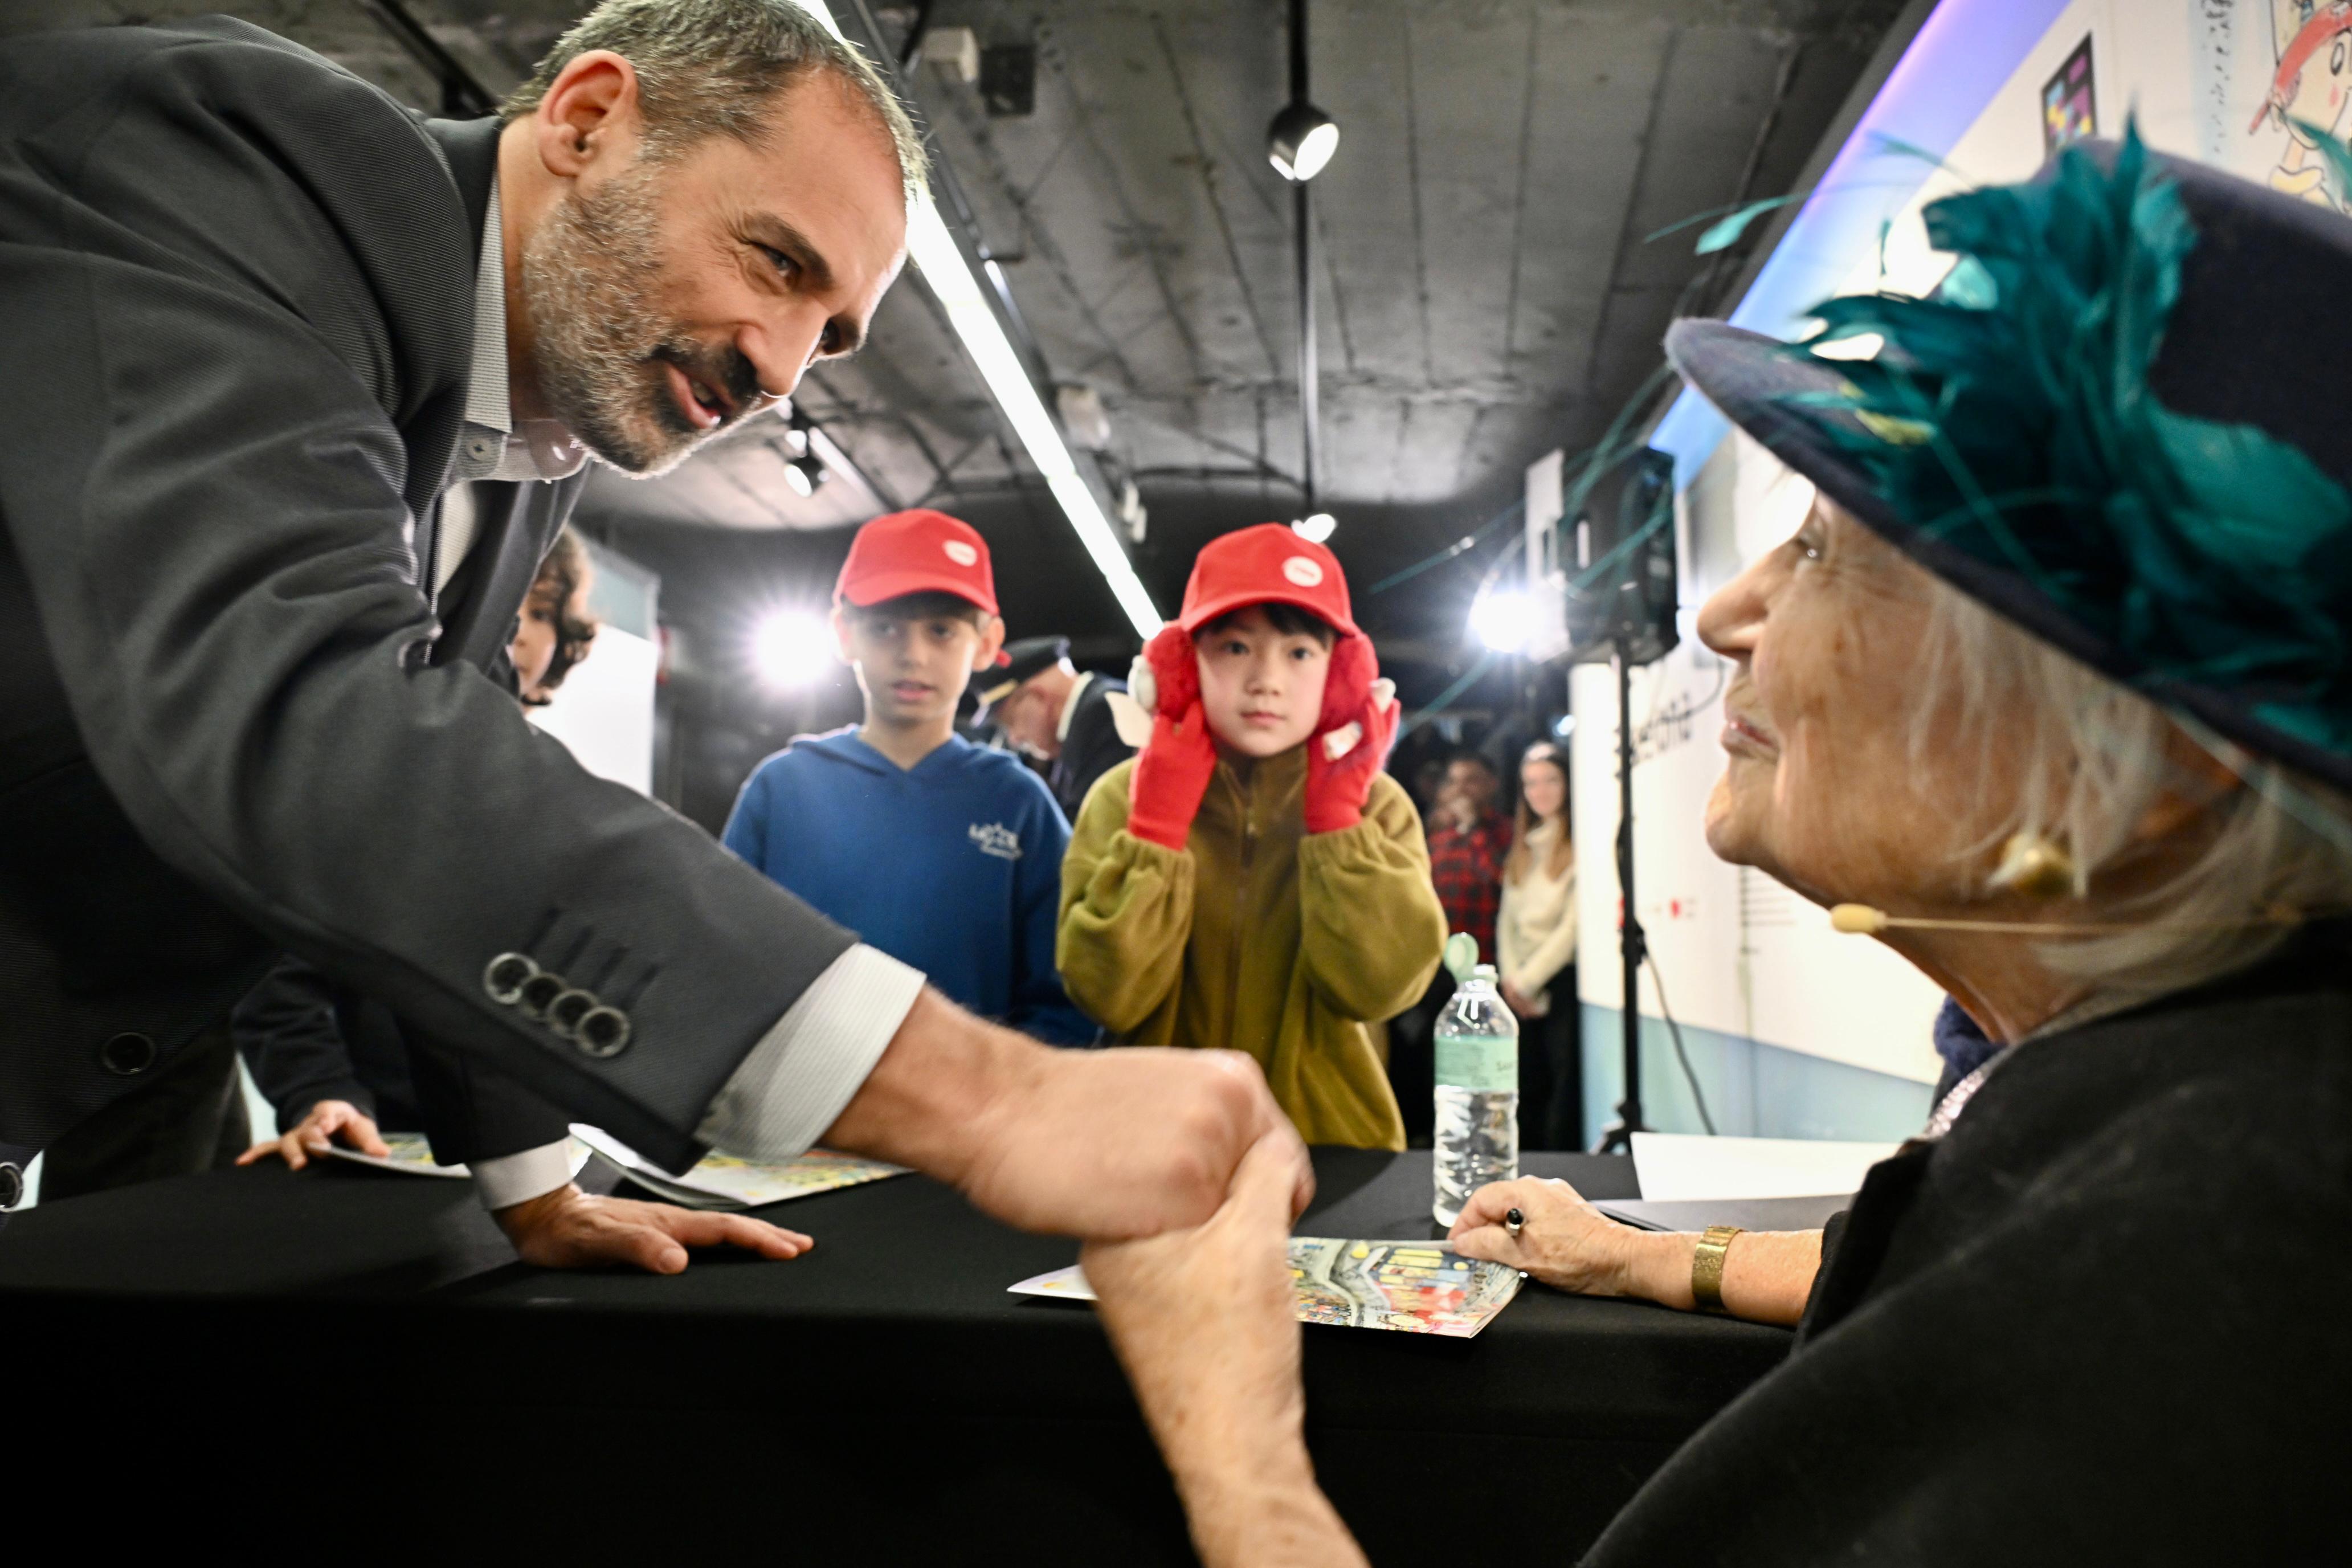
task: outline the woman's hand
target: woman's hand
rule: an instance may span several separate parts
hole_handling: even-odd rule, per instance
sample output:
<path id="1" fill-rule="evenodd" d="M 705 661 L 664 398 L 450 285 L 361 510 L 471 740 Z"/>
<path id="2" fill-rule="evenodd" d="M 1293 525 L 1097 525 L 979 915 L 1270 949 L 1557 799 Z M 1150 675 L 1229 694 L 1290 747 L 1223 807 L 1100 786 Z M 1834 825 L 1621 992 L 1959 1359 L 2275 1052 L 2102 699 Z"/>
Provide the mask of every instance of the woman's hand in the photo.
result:
<path id="1" fill-rule="evenodd" d="M 1570 1293 L 1610 1297 L 1643 1295 L 1643 1241 L 1649 1234 L 1615 1222 L 1598 1211 L 1563 1180 L 1526 1178 L 1486 1185 L 1472 1194 L 1451 1230 L 1448 1240 L 1462 1256 L 1503 1263 L 1528 1272 L 1546 1285 Z M 1521 1234 L 1514 1239 L 1504 1226 L 1507 1211 L 1517 1207 L 1523 1216 Z"/>
<path id="2" fill-rule="evenodd" d="M 1515 1016 L 1521 1017 L 1536 1016 L 1537 1003 L 1510 981 L 1505 979 L 1500 985 L 1500 994 Z"/>
<path id="3" fill-rule="evenodd" d="M 277 1139 L 257 1142 L 236 1159 L 236 1164 L 243 1167 L 277 1153 L 293 1169 L 301 1170 L 311 1157 L 325 1157 L 336 1138 L 361 1152 L 381 1158 L 391 1153 L 373 1119 L 347 1100 L 329 1100 L 315 1102 L 300 1122 Z"/>
<path id="4" fill-rule="evenodd" d="M 1683 1310 L 1695 1310 L 1692 1276 L 1696 1235 L 1685 1232 L 1657 1233 L 1622 1225 L 1602 1215 L 1562 1180 L 1523 1179 L 1486 1185 L 1470 1196 L 1449 1237 L 1462 1256 L 1509 1264 L 1559 1290 L 1592 1296 L 1636 1298 Z M 1821 1260 L 1822 1232 L 1742 1232 L 1727 1248 L 1720 1291 L 1723 1309 L 1733 1317 L 1794 1327 L 1802 1316 Z M 1521 1233 L 1515 1240 L 1506 1228 L 1506 1215 L 1516 1206 L 1522 1215 Z"/>
<path id="5" fill-rule="evenodd" d="M 1286 1247 L 1295 1196 L 1304 1177 L 1304 1151 L 1294 1137 L 1268 1133 L 1243 1159 L 1224 1205 L 1203 1226 L 1135 1241 L 1089 1244 L 1081 1258 L 1104 1321 L 1185 1503 L 1200 1557 L 1207 1568 L 1360 1568 L 1365 1560 L 1318 1488 L 1304 1445 L 1299 1324 Z"/>

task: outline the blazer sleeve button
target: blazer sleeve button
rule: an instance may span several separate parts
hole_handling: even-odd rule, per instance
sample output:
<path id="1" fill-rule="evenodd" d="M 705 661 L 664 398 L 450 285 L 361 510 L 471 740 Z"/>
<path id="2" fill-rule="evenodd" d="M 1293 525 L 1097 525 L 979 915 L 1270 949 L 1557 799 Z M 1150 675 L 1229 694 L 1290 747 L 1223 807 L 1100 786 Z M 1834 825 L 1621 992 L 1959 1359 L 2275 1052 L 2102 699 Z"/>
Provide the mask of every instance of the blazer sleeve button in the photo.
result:
<path id="1" fill-rule="evenodd" d="M 570 989 L 561 993 L 547 1005 L 546 1023 L 554 1033 L 567 1039 L 573 1037 L 578 1025 L 585 1015 L 601 1005 L 600 999 L 591 992 L 581 989 Z"/>
<path id="2" fill-rule="evenodd" d="M 504 1005 L 512 1005 L 519 1000 L 523 985 L 540 972 L 534 961 L 520 952 L 509 952 L 499 955 L 491 961 L 484 972 L 483 984 L 486 993 L 496 1002 Z"/>
<path id="3" fill-rule="evenodd" d="M 567 982 L 560 975 L 542 970 L 534 973 L 520 985 L 516 1004 L 518 1009 L 528 1016 L 543 1019 L 551 1004 L 568 988 Z"/>
<path id="4" fill-rule="evenodd" d="M 600 1005 L 587 1011 L 578 1021 L 572 1037 L 576 1047 L 587 1056 L 597 1058 L 608 1058 L 621 1053 L 629 1043 L 633 1027 L 625 1014 L 609 1005 Z"/>

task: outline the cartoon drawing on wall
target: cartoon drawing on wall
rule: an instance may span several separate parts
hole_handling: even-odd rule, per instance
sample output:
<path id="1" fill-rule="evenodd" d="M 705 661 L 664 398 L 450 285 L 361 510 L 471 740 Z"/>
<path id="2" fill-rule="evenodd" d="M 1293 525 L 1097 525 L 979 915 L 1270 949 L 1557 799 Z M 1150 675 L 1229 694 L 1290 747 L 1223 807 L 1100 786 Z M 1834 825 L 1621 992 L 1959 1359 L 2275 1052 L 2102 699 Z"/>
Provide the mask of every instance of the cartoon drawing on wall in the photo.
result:
<path id="1" fill-rule="evenodd" d="M 2273 188 L 2313 202 L 2347 210 L 2352 195 L 2337 186 L 2312 136 L 2314 129 L 2343 142 L 2352 121 L 2352 0 L 2271 0 L 2272 32 L 2277 64 L 2270 87 L 2248 132 L 2282 135 L 2281 157 L 2267 177 Z"/>
<path id="2" fill-rule="evenodd" d="M 2068 142 L 2096 135 L 2096 115 L 2092 64 L 2092 40 L 2088 34 L 2042 89 L 2042 123 L 2045 157 Z"/>

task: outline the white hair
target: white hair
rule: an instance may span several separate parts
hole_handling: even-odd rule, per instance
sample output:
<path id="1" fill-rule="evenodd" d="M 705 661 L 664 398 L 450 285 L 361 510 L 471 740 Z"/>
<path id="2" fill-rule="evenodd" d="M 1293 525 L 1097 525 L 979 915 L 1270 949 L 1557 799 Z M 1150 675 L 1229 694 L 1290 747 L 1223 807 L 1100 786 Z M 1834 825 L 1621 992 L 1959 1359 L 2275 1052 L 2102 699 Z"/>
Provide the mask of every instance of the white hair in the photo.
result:
<path id="1" fill-rule="evenodd" d="M 834 71 L 857 94 L 892 142 L 910 211 L 925 189 L 927 161 L 921 139 L 895 92 L 863 53 L 830 31 L 796 0 L 604 0 L 560 38 L 530 77 L 500 107 L 502 123 L 532 113 L 565 67 L 583 53 L 604 49 L 626 58 L 636 75 L 647 154 L 658 161 L 675 155 L 710 134 L 724 133 L 760 146 L 774 96 L 818 69 Z"/>
<path id="2" fill-rule="evenodd" d="M 2127 1005 L 2229 974 L 2260 961 L 2293 931 L 2279 916 L 2340 912 L 2352 908 L 2352 802 L 2335 790 L 2254 756 L 2040 641 L 1938 579 L 1932 579 L 1917 705 L 1908 740 L 1913 769 L 1924 785 L 1972 764 L 1976 799 L 1997 801 L 2012 793 L 2006 813 L 1959 850 L 1972 859 L 2017 833 L 2042 834 L 2066 848 L 2080 895 L 2096 872 L 2119 866 L 2147 845 L 2135 832 L 2147 812 L 2173 792 L 2212 793 L 2176 760 L 2184 735 L 2244 781 L 2211 802 L 2203 850 L 2114 912 L 2135 930 L 2040 944 L 2039 956 L 2054 973 L 2084 982 L 2106 1005 Z"/>

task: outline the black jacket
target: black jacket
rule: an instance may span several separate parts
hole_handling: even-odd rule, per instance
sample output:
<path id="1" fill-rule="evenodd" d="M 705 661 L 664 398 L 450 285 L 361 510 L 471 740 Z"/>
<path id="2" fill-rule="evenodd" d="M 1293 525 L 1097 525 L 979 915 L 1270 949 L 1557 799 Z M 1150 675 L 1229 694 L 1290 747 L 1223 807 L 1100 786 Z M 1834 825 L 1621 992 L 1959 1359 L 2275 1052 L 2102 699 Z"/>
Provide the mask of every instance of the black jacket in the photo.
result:
<path id="1" fill-rule="evenodd" d="M 290 1130 L 321 1100 L 341 1100 L 363 1110 L 385 1131 L 417 1131 L 425 1121 L 399 1021 L 384 1005 L 337 983 L 298 958 L 282 958 L 231 1013 L 234 1041 L 260 1093 L 271 1103 L 280 1131 Z"/>
<path id="2" fill-rule="evenodd" d="M 2063 1563 L 2281 1563 L 2341 1560 L 2340 1500 L 2352 1458 L 2343 1412 L 2352 1394 L 2352 950 L 2340 931 L 2313 931 L 2295 952 L 2240 980 L 2021 1046 L 1998 1066 L 1944 1140 L 1915 1143 L 1874 1169 L 1832 1242 L 1791 1356 L 1688 1442 L 1632 1501 L 1591 1553 L 1591 1564 Z"/>
<path id="3" fill-rule="evenodd" d="M 470 359 L 474 273 L 496 152 L 492 123 L 424 122 L 330 62 L 242 23 L 213 20 L 23 37 L 0 45 L 0 1144 L 38 1148 L 222 1016 L 281 949 L 392 1005 L 410 1026 L 436 1148 L 450 1159 L 509 1153 L 585 1119 L 674 1165 L 697 1157 L 692 1128 L 748 1050 L 852 939 L 659 806 L 594 779 L 524 721 L 490 670 L 572 485 L 518 485 L 438 605 L 419 585 L 459 433 Z M 495 959 L 517 952 L 616 1008 L 631 1026 L 618 1054 L 592 1057 L 485 984 Z"/>
<path id="4" fill-rule="evenodd" d="M 1118 737 L 1108 694 L 1126 691 L 1125 682 L 1096 675 L 1078 695 L 1059 756 L 1055 758 L 1048 771 L 1048 784 L 1066 816 L 1075 822 L 1087 793 L 1101 775 L 1136 753 Z"/>

